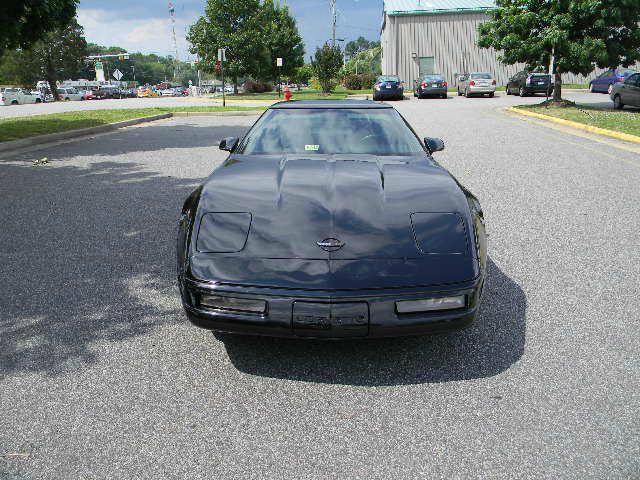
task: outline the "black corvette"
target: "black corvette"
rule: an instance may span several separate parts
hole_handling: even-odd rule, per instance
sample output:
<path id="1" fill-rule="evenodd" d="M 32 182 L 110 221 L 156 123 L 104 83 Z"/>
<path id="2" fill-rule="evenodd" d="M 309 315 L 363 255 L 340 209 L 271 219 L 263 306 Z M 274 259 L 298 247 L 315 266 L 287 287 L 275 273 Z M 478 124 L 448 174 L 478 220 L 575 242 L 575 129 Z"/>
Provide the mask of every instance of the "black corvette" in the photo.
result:
<path id="1" fill-rule="evenodd" d="M 412 335 L 461 328 L 471 323 L 477 314 L 485 275 L 486 247 L 483 213 L 477 199 L 431 158 L 433 152 L 444 149 L 442 140 L 427 137 L 423 144 L 397 111 L 386 104 L 363 101 L 301 101 L 277 103 L 265 112 L 242 139 L 225 138 L 219 147 L 232 153 L 185 202 L 179 224 L 177 245 L 179 286 L 187 317 L 198 326 L 224 332 L 279 336 L 339 338 Z"/>

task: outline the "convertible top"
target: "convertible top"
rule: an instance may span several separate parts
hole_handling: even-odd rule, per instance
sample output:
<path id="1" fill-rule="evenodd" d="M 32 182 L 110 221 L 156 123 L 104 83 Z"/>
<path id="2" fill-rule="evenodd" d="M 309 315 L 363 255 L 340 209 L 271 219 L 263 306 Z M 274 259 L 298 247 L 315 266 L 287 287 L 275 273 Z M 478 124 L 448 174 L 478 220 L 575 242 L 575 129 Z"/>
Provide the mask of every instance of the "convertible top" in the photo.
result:
<path id="1" fill-rule="evenodd" d="M 365 100 L 294 100 L 290 101 L 286 101 L 275 103 L 269 109 L 342 109 L 389 109 L 394 108 L 387 104 Z"/>

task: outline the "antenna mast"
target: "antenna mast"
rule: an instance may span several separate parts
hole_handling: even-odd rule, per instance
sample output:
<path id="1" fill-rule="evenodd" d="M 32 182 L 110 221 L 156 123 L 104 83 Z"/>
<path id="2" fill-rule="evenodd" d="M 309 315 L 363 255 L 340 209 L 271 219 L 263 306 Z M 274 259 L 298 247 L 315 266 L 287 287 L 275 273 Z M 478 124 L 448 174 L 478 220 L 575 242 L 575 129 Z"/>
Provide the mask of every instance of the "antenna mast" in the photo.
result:
<path id="1" fill-rule="evenodd" d="M 176 35 L 175 30 L 175 8 L 173 3 L 169 0 L 168 5 L 169 13 L 171 22 L 172 36 L 173 47 L 175 55 L 174 58 L 174 82 L 177 78 L 178 70 L 178 62 L 179 60 L 178 55 L 178 51 Z"/>

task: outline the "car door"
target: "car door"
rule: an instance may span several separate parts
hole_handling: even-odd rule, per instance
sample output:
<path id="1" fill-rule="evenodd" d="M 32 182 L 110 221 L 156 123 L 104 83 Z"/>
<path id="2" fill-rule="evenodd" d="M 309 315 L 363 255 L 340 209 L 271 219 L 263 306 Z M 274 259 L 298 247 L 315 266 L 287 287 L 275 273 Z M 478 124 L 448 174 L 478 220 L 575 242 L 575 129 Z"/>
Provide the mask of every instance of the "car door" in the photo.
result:
<path id="1" fill-rule="evenodd" d="M 625 105 L 640 107 L 640 73 L 636 73 L 627 78 L 621 87 L 620 90 L 622 101 Z"/>

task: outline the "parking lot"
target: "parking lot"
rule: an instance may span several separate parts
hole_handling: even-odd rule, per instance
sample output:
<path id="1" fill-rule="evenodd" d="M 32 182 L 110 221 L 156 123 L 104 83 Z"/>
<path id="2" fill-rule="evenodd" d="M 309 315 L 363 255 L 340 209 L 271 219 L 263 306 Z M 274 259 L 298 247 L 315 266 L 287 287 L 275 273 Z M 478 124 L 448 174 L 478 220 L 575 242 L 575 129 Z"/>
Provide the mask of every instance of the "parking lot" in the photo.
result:
<path id="1" fill-rule="evenodd" d="M 206 97 L 152 97 L 150 98 L 135 98 L 64 102 L 56 102 L 41 104 L 33 104 L 0 106 L 0 118 L 4 118 L 73 111 L 107 109 L 198 106 L 213 106 L 221 104 L 221 97 L 214 98 Z M 479 98 L 466 99 L 462 97 L 457 97 L 455 93 L 449 93 L 449 101 L 455 102 L 456 105 L 462 106 L 464 102 L 481 100 L 495 102 L 491 105 L 498 107 L 504 105 L 532 103 L 540 103 L 542 96 L 520 98 L 515 96 L 507 96 L 502 92 L 497 92 L 495 99 Z M 566 98 L 584 105 L 600 108 L 612 109 L 614 105 L 607 94 L 592 94 L 585 91 L 569 91 L 564 94 Z M 271 102 L 266 101 L 243 99 L 239 101 L 232 98 L 227 103 L 245 106 L 261 106 Z M 443 101 L 440 99 L 425 99 L 422 101 Z M 411 98 L 409 93 L 407 99 Z M 294 100 L 296 95 L 294 90 Z"/>
<path id="2" fill-rule="evenodd" d="M 595 140 L 571 135 L 505 114 L 498 107 L 541 100 L 498 96 L 493 99 L 410 100 L 394 104 L 421 136 L 442 137 L 447 148 L 435 157 L 482 201 L 489 234 L 489 273 L 481 313 L 475 325 L 462 332 L 429 337 L 352 342 L 316 342 L 222 336 L 190 326 L 182 312 L 175 277 L 175 232 L 182 201 L 226 156 L 215 147 L 220 137 L 241 134 L 256 117 L 194 117 L 169 119 L 0 159 L 0 190 L 5 204 L 0 212 L 0 404 L 0 478 L 58 479 L 165 478 L 634 478 L 640 471 L 638 319 L 640 274 L 638 224 L 640 154 Z M 191 99 L 135 99 L 73 103 L 86 108 L 174 101 Z M 68 103 L 1 108 L 0 114 L 47 108 L 67 108 Z M 610 103 L 608 96 L 569 92 L 566 98 Z M 47 165 L 33 167 L 32 162 L 47 156 Z"/>

